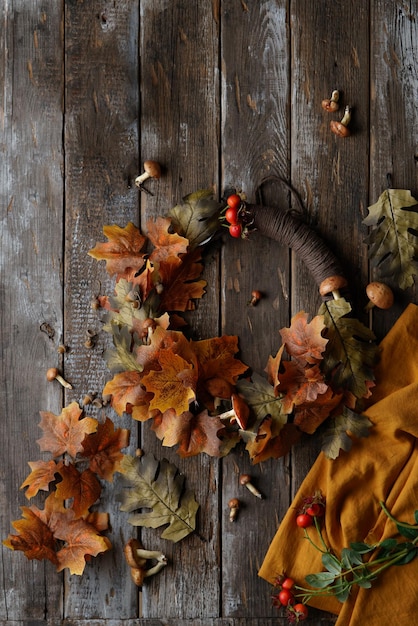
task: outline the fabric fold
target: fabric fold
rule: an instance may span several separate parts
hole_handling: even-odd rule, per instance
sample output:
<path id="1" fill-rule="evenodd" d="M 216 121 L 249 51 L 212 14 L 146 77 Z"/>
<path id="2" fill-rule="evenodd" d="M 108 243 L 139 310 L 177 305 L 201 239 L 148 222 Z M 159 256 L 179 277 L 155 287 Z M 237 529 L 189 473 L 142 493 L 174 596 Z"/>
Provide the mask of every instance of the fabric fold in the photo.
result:
<path id="1" fill-rule="evenodd" d="M 326 510 L 324 520 L 324 535 L 328 544 L 337 555 L 352 542 L 374 543 L 388 537 L 399 537 L 395 526 L 381 509 L 379 501 L 383 501 L 396 519 L 414 524 L 414 513 L 418 506 L 418 307 L 410 303 L 380 345 L 380 360 L 375 372 L 376 383 L 367 407 L 364 412 L 373 424 L 369 437 L 355 440 L 350 453 L 342 452 L 336 460 L 329 460 L 321 453 L 302 483 L 291 506 L 282 521 L 260 568 L 259 575 L 271 583 L 283 572 L 295 579 L 298 585 L 305 586 L 305 575 L 322 571 L 321 555 L 303 537 L 303 532 L 295 523 L 296 511 L 305 497 L 320 489 L 326 500 Z M 336 624 L 340 626 L 382 626 L 386 624 L 407 622 L 416 611 L 418 602 L 418 558 L 406 565 L 390 568 L 374 582 L 371 589 L 354 589 L 346 602 L 341 603 L 333 596 L 312 599 L 311 606 L 339 615 Z"/>

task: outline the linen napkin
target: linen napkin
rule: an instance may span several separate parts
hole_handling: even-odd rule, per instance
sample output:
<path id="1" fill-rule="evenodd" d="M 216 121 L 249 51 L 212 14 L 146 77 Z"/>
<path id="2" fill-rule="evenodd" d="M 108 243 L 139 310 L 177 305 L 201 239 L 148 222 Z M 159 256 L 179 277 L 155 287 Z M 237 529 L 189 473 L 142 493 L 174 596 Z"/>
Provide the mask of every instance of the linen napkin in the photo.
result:
<path id="1" fill-rule="evenodd" d="M 365 542 L 371 544 L 389 537 L 400 539 L 396 527 L 381 509 L 378 501 L 384 501 L 391 514 L 398 520 L 414 524 L 414 513 L 418 505 L 418 307 L 410 303 L 380 344 L 380 360 L 375 370 L 376 384 L 364 412 L 373 424 L 369 437 L 355 440 L 349 452 L 341 452 L 337 459 L 329 460 L 321 453 L 302 483 L 294 500 L 271 543 L 259 572 L 260 576 L 271 583 L 282 572 L 294 579 L 298 585 L 306 587 L 305 575 L 322 571 L 321 554 L 303 537 L 303 530 L 296 526 L 295 519 L 303 498 L 320 489 L 325 498 L 324 535 L 327 544 L 340 557 L 342 547 L 348 547 L 350 542 Z M 418 623 L 418 557 L 408 564 L 390 567 L 374 581 L 370 589 L 360 589 L 355 585 L 348 600 L 341 604 L 334 596 L 311 599 L 310 605 L 338 615 L 336 626 L 382 626 L 394 624 Z"/>

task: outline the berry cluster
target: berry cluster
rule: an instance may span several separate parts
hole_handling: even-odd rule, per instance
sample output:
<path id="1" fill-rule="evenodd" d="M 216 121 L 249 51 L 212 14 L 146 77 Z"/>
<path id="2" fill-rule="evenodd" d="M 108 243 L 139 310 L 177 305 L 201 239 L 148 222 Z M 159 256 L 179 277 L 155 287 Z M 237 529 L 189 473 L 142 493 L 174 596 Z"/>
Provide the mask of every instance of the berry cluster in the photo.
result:
<path id="1" fill-rule="evenodd" d="M 323 516 L 325 512 L 325 499 L 319 490 L 311 496 L 304 498 L 302 506 L 296 518 L 296 523 L 299 528 L 308 528 L 314 524 L 314 519 Z"/>
<path id="2" fill-rule="evenodd" d="M 305 620 L 308 616 L 308 610 L 305 604 L 296 601 L 296 598 L 294 593 L 295 589 L 295 584 L 293 579 L 281 574 L 276 580 L 275 585 L 276 592 L 273 596 L 273 606 L 280 608 L 281 607 L 286 607 L 286 616 L 290 623 L 298 623 Z"/>
<path id="3" fill-rule="evenodd" d="M 240 217 L 239 213 L 242 201 L 240 196 L 235 193 L 227 197 L 227 206 L 224 217 L 226 221 L 229 225 L 229 232 L 232 237 L 237 238 L 241 237 L 243 233 L 243 226 Z"/>

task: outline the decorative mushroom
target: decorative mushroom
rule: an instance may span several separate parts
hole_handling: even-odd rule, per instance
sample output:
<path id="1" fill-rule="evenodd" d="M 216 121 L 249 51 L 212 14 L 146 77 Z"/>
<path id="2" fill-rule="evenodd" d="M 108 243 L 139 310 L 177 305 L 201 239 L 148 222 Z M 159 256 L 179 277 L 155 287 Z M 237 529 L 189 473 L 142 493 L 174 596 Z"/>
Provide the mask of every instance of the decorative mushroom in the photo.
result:
<path id="1" fill-rule="evenodd" d="M 153 160 L 146 160 L 144 163 L 144 173 L 143 173 L 135 179 L 135 184 L 141 189 L 145 190 L 143 187 L 143 182 L 149 178 L 154 178 L 159 179 L 161 176 L 161 168 L 159 163 Z"/>
<path id="2" fill-rule="evenodd" d="M 330 123 L 330 127 L 332 132 L 338 136 L 343 138 L 347 137 L 351 134 L 349 128 L 348 130 L 348 125 L 351 119 L 351 113 L 350 108 L 348 105 L 345 109 L 344 115 L 340 122 L 333 120 Z"/>
<path id="3" fill-rule="evenodd" d="M 224 420 L 229 419 L 231 423 L 236 422 L 240 428 L 240 429 L 245 430 L 247 426 L 250 412 L 247 404 L 237 393 L 232 393 L 231 398 L 232 405 L 232 409 L 223 413 L 219 415 L 219 419 Z"/>
<path id="4" fill-rule="evenodd" d="M 236 498 L 231 498 L 228 503 L 228 506 L 230 510 L 229 519 L 232 523 L 236 520 L 240 506 L 240 501 Z"/>
<path id="5" fill-rule="evenodd" d="M 249 306 L 254 306 L 259 302 L 262 297 L 262 293 L 258 290 L 253 290 L 251 293 L 251 298 L 249 302 L 248 303 Z"/>
<path id="6" fill-rule="evenodd" d="M 393 304 L 394 300 L 394 296 L 393 292 L 391 288 L 385 284 L 380 282 L 371 282 L 366 288 L 367 297 L 369 298 L 369 301 L 365 308 L 366 312 L 375 306 L 381 309 L 389 309 Z"/>
<path id="7" fill-rule="evenodd" d="M 161 569 L 167 565 L 167 560 L 165 556 L 158 551 L 145 550 L 137 539 L 130 539 L 124 547 L 124 553 L 127 563 L 131 569 L 131 575 L 132 579 L 137 586 L 142 586 L 145 579 L 158 573 Z M 150 567 L 146 567 L 149 560 L 157 560 L 156 564 Z"/>
<path id="8" fill-rule="evenodd" d="M 338 90 L 334 90 L 333 92 L 332 90 L 331 98 L 322 100 L 322 101 L 321 105 L 323 109 L 329 112 L 334 112 L 338 110 L 339 108 L 339 92 Z"/>
<path id="9" fill-rule="evenodd" d="M 262 499 L 263 497 L 259 490 L 252 484 L 250 475 L 248 474 L 242 474 L 240 477 L 240 483 L 241 485 L 246 487 L 250 492 L 258 498 Z"/>
<path id="10" fill-rule="evenodd" d="M 320 295 L 323 297 L 327 296 L 328 294 L 332 294 L 334 299 L 338 300 L 341 296 L 339 290 L 347 286 L 347 281 L 344 276 L 338 275 L 333 275 L 323 280 L 320 285 L 319 288 Z"/>
<path id="11" fill-rule="evenodd" d="M 56 368 L 49 368 L 46 373 L 46 377 L 49 382 L 56 380 L 64 387 L 68 389 L 72 389 L 72 385 L 65 380 L 64 379 L 59 373 L 58 369 Z"/>

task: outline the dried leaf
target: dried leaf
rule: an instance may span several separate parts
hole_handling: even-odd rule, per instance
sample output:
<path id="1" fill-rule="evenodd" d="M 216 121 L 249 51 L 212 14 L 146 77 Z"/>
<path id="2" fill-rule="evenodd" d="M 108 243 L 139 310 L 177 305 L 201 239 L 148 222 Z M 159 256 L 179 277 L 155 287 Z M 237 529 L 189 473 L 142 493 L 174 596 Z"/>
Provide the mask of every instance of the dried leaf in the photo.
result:
<path id="1" fill-rule="evenodd" d="M 144 265 L 144 253 L 140 252 L 146 241 L 146 239 L 132 223 L 128 223 L 126 227 L 122 228 L 116 225 L 111 226 L 109 225 L 103 227 L 104 235 L 110 240 L 106 243 L 97 243 L 95 247 L 90 250 L 88 254 L 98 260 L 105 260 L 107 272 L 111 275 L 116 275 L 118 279 L 129 277 L 133 271 L 135 272 Z"/>
<path id="2" fill-rule="evenodd" d="M 254 373 L 250 380 L 242 379 L 237 382 L 237 388 L 256 417 L 256 423 L 253 429 L 257 431 L 259 425 L 267 416 L 271 416 L 274 425 L 273 430 L 277 436 L 282 426 L 287 422 L 288 416 L 283 412 L 282 397 L 275 394 L 273 388 L 261 375 Z"/>
<path id="3" fill-rule="evenodd" d="M 223 378 L 233 385 L 234 385 L 240 375 L 247 371 L 248 367 L 234 356 L 238 353 L 238 338 L 235 336 L 227 336 L 223 336 L 199 341 L 192 341 L 191 346 L 198 359 L 200 371 L 198 376 L 203 380 L 208 380 L 212 378 L 219 377 Z"/>
<path id="4" fill-rule="evenodd" d="M 132 515 L 128 520 L 132 525 L 156 528 L 168 524 L 161 536 L 174 542 L 179 541 L 195 530 L 196 514 L 199 507 L 192 493 L 184 489 L 184 476 L 180 475 L 176 467 L 165 459 L 159 463 L 152 454 L 144 455 L 141 459 L 126 455 L 121 464 L 121 469 L 128 483 L 130 488 L 124 491 L 121 511 L 130 512 L 142 509 L 150 509 L 150 511 Z"/>
<path id="5" fill-rule="evenodd" d="M 287 455 L 293 445 L 299 441 L 301 434 L 293 423 L 285 423 L 278 434 L 273 434 L 272 429 L 274 425 L 271 418 L 267 418 L 263 422 L 255 439 L 247 442 L 246 449 L 250 456 L 251 462 L 254 464 L 273 458 L 278 458 Z"/>
<path id="6" fill-rule="evenodd" d="M 345 316 L 351 312 L 351 305 L 343 298 L 322 303 L 319 313 L 324 316 L 324 320 L 327 327 L 327 336 L 329 340 L 325 356 L 322 363 L 322 367 L 325 377 L 329 381 L 335 392 L 342 390 L 349 390 L 358 398 L 365 397 L 369 392 L 369 382 L 374 379 L 373 369 L 376 363 L 378 350 L 373 332 L 356 319 Z"/>
<path id="7" fill-rule="evenodd" d="M 376 203 L 368 207 L 369 213 L 363 223 L 375 227 L 364 241 L 369 245 L 369 256 L 379 272 L 379 276 L 384 280 L 393 280 L 403 289 L 412 286 L 414 281 L 413 276 L 418 274 L 418 264 L 416 260 L 418 256 L 418 202 L 408 190 L 396 189 L 387 189 L 381 195 Z"/>
<path id="8" fill-rule="evenodd" d="M 152 394 L 147 392 L 145 388 L 141 383 L 141 373 L 137 371 L 126 371 L 115 375 L 113 379 L 107 382 L 103 390 L 103 394 L 108 394 L 112 396 L 111 402 L 112 406 L 119 416 L 130 409 L 130 406 L 145 406 L 148 413 L 149 403 L 152 398 Z"/>
<path id="9" fill-rule="evenodd" d="M 327 458 L 334 459 L 338 457 L 341 449 L 347 452 L 351 449 L 352 443 L 351 435 L 358 437 L 368 437 L 370 428 L 372 424 L 368 418 L 364 415 L 356 413 L 347 407 L 344 407 L 340 415 L 330 418 L 327 423 L 327 427 L 323 434 L 323 441 L 322 450 Z"/>
<path id="10" fill-rule="evenodd" d="M 39 490 L 48 491 L 49 487 L 49 484 L 55 480 L 55 474 L 57 473 L 59 466 L 54 460 L 45 461 L 29 462 L 28 463 L 32 471 L 19 488 L 22 489 L 28 487 L 25 493 L 26 498 L 30 499 L 36 495 Z"/>
<path id="11" fill-rule="evenodd" d="M 94 418 L 86 417 L 80 419 L 82 412 L 77 402 L 73 402 L 63 409 L 60 415 L 55 415 L 49 412 L 40 412 L 41 417 L 40 428 L 44 431 L 44 435 L 37 441 L 40 447 L 41 451 L 49 451 L 55 458 L 67 453 L 72 457 L 75 458 L 77 454 L 83 450 L 82 445 L 85 435 L 97 431 L 98 422 Z"/>
<path id="12" fill-rule="evenodd" d="M 120 449 L 128 447 L 130 431 L 126 429 L 115 428 L 112 420 L 106 417 L 105 422 L 99 424 L 96 433 L 89 434 L 82 443 L 83 449 L 83 456 L 89 459 L 89 469 L 103 479 L 112 482 L 114 472 L 118 471 L 123 457 Z"/>
<path id="13" fill-rule="evenodd" d="M 307 321 L 309 315 L 302 310 L 292 318 L 290 327 L 279 330 L 287 352 L 291 357 L 303 366 L 307 364 L 313 364 L 321 362 L 328 340 L 321 335 L 325 328 L 324 318 L 320 315 L 315 316 L 309 324 Z"/>
<path id="14" fill-rule="evenodd" d="M 160 310 L 165 311 L 185 311 L 190 309 L 190 301 L 201 298 L 205 292 L 206 280 L 197 280 L 201 275 L 203 270 L 203 266 L 201 262 L 201 251 L 197 249 L 183 256 L 180 263 L 176 264 L 167 262 L 159 264 L 159 275 L 164 288 L 161 295 Z"/>
<path id="15" fill-rule="evenodd" d="M 188 239 L 190 247 L 194 248 L 207 242 L 214 236 L 219 227 L 219 214 L 221 206 L 213 197 L 213 192 L 210 188 L 192 193 L 184 197 L 182 203 L 174 207 L 170 212 L 175 227 L 178 232 Z"/>
<path id="16" fill-rule="evenodd" d="M 71 508 L 74 512 L 76 518 L 82 517 L 87 514 L 89 509 L 98 499 L 101 493 L 101 485 L 93 472 L 89 469 L 79 472 L 77 468 L 71 463 L 67 464 L 62 463 L 60 467 L 59 472 L 63 480 L 57 484 L 55 497 L 59 499 L 64 503 L 67 500 L 72 500 Z"/>

